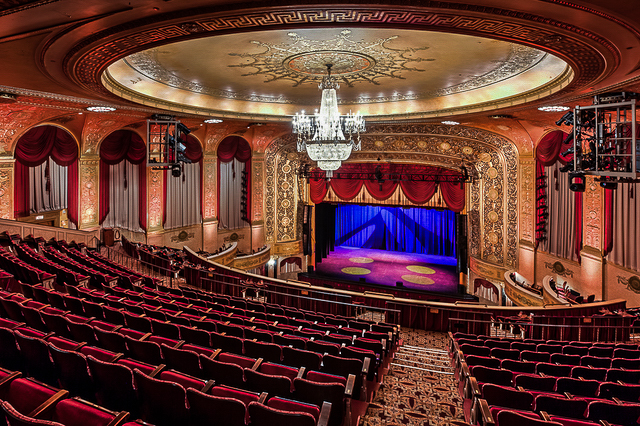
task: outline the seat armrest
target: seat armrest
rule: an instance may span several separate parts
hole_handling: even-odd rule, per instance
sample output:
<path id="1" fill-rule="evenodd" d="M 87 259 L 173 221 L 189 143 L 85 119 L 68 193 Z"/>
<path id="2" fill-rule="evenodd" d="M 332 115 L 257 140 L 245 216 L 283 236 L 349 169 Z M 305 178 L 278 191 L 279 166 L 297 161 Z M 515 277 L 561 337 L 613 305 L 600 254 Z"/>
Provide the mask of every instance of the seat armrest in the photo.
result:
<path id="1" fill-rule="evenodd" d="M 367 375 L 370 369 L 370 366 L 371 360 L 369 357 L 365 357 L 363 364 L 362 373 L 365 375 Z"/>
<path id="2" fill-rule="evenodd" d="M 124 327 L 123 325 L 117 325 L 111 330 L 109 331 L 113 332 L 117 332 L 120 329 Z"/>
<path id="3" fill-rule="evenodd" d="M 109 362 L 115 363 L 115 362 L 124 357 L 124 354 L 122 353 L 116 353 Z"/>
<path id="4" fill-rule="evenodd" d="M 60 390 L 57 392 L 39 406 L 35 408 L 32 412 L 27 415 L 30 417 L 36 417 L 52 409 L 59 401 L 68 397 L 70 392 L 66 390 Z"/>
<path id="5" fill-rule="evenodd" d="M 251 368 L 251 370 L 257 371 L 263 361 L 263 358 L 258 358 L 255 362 Z"/>
<path id="6" fill-rule="evenodd" d="M 164 364 L 160 364 L 156 369 L 149 374 L 149 378 L 150 377 L 154 378 L 155 377 L 162 371 L 166 368 L 166 365 Z"/>
<path id="7" fill-rule="evenodd" d="M 489 406 L 486 400 L 478 398 L 475 405 L 474 410 L 472 410 L 472 424 L 478 424 L 482 426 L 495 426 L 495 421 L 491 414 Z"/>
<path id="8" fill-rule="evenodd" d="M 324 401 L 322 405 L 319 417 L 317 422 L 317 426 L 327 426 L 328 424 L 329 419 L 331 410 L 331 406 L 332 404 L 330 402 Z"/>
<path id="9" fill-rule="evenodd" d="M 121 411 L 116 414 L 116 416 L 105 426 L 118 426 L 122 424 L 127 420 L 129 416 L 129 412 L 125 411 Z"/>
<path id="10" fill-rule="evenodd" d="M 542 419 L 546 421 L 551 421 L 550 415 L 545 411 L 540 411 L 540 413 L 539 413 Z"/>
<path id="11" fill-rule="evenodd" d="M 210 359 L 215 360 L 218 355 L 222 352 L 222 349 L 216 349 L 212 355 L 211 353 Z"/>
<path id="12" fill-rule="evenodd" d="M 208 393 L 210 389 L 214 386 L 215 382 L 214 380 L 208 380 L 200 391 L 204 393 Z"/>
<path id="13" fill-rule="evenodd" d="M 184 340 L 180 340 L 172 347 L 175 349 L 177 349 L 181 347 L 185 342 Z"/>
<path id="14" fill-rule="evenodd" d="M 150 332 L 145 334 L 138 340 L 143 341 L 147 340 L 150 336 L 154 335 Z"/>
<path id="15" fill-rule="evenodd" d="M 258 402 L 262 404 L 266 404 L 267 396 L 268 398 L 268 393 L 266 392 L 262 392 L 259 397 Z"/>
<path id="16" fill-rule="evenodd" d="M 298 371 L 296 378 L 303 378 L 303 377 L 305 373 L 306 369 L 303 365 Z"/>
<path id="17" fill-rule="evenodd" d="M 350 398 L 353 396 L 353 392 L 355 385 L 355 380 L 356 378 L 354 374 L 349 374 L 347 380 L 347 382 L 345 388 L 345 396 Z"/>
<path id="18" fill-rule="evenodd" d="M 8 386 L 9 383 L 15 379 L 21 377 L 22 373 L 18 371 L 14 372 L 13 372 L 0 381 L 0 388 L 5 387 L 3 386 Z"/>

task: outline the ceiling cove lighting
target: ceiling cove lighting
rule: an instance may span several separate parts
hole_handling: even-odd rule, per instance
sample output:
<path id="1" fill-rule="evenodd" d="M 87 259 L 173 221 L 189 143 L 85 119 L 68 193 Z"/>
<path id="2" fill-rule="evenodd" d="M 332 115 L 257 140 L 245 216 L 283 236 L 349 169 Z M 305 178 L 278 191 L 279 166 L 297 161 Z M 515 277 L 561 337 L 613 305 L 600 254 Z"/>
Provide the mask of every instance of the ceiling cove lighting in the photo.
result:
<path id="1" fill-rule="evenodd" d="M 566 106 L 542 106 L 537 108 L 539 111 L 548 112 L 561 112 L 569 110 L 570 108 Z"/>
<path id="2" fill-rule="evenodd" d="M 365 120 L 359 113 L 350 113 L 343 116 L 338 112 L 336 91 L 340 87 L 331 76 L 331 70 L 332 64 L 326 64 L 327 72 L 318 88 L 322 90 L 322 95 L 320 111 L 311 116 L 305 115 L 304 111 L 295 115 L 292 121 L 293 133 L 298 135 L 297 148 L 299 152 L 306 151 L 310 159 L 317 162 L 318 168 L 327 171 L 327 177 L 331 176 L 333 171 L 338 169 L 343 161 L 347 160 L 353 150 L 361 150 L 360 132 L 365 132 Z"/>
<path id="3" fill-rule="evenodd" d="M 448 121 L 443 121 L 440 123 L 447 125 L 456 125 L 460 124 L 459 122 L 447 120 Z"/>
<path id="4" fill-rule="evenodd" d="M 221 119 L 212 118 L 204 120 L 204 123 L 211 124 L 215 124 L 223 122 L 223 120 Z"/>
<path id="5" fill-rule="evenodd" d="M 88 111 L 95 112 L 111 112 L 116 111 L 116 108 L 108 106 L 90 106 L 86 108 Z"/>

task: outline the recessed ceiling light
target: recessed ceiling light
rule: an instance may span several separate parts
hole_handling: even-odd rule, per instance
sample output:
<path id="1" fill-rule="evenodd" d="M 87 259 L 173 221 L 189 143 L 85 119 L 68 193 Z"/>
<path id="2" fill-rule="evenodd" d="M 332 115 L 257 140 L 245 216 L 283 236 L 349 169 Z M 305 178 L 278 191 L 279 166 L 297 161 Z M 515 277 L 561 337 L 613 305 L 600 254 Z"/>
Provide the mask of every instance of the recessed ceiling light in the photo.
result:
<path id="1" fill-rule="evenodd" d="M 538 110 L 545 112 L 559 112 L 566 111 L 570 109 L 570 107 L 564 106 L 541 106 L 543 107 L 538 107 Z"/>
<path id="2" fill-rule="evenodd" d="M 454 121 L 453 121 L 443 121 L 440 123 L 447 125 L 457 125 L 461 123 Z"/>
<path id="3" fill-rule="evenodd" d="M 112 112 L 116 110 L 116 108 L 108 106 L 90 106 L 86 108 L 88 111 L 95 112 Z"/>
<path id="4" fill-rule="evenodd" d="M 208 119 L 204 120 L 204 123 L 211 124 L 220 123 L 224 121 L 221 119 L 210 118 L 212 119 Z"/>
<path id="5" fill-rule="evenodd" d="M 490 115 L 489 118 L 496 119 L 509 119 L 513 118 L 513 116 L 506 114 L 492 114 L 494 115 Z"/>

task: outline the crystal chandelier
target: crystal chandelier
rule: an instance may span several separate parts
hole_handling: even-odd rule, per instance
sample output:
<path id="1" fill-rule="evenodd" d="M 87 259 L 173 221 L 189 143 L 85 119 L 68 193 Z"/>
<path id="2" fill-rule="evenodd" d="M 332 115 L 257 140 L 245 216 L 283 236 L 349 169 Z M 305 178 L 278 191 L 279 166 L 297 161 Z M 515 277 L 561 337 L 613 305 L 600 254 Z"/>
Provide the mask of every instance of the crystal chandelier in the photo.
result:
<path id="1" fill-rule="evenodd" d="M 317 162 L 318 167 L 326 171 L 329 178 L 333 171 L 338 169 L 343 161 L 348 159 L 353 150 L 361 150 L 360 133 L 365 131 L 365 119 L 358 113 L 341 116 L 338 110 L 336 90 L 340 87 L 331 76 L 331 70 L 332 64 L 327 64 L 327 74 L 323 79 L 319 87 L 322 91 L 322 95 L 320 111 L 311 116 L 307 115 L 303 112 L 295 115 L 292 122 L 293 128 L 293 133 L 298 135 L 297 148 L 299 152 L 306 151 L 310 159 Z"/>

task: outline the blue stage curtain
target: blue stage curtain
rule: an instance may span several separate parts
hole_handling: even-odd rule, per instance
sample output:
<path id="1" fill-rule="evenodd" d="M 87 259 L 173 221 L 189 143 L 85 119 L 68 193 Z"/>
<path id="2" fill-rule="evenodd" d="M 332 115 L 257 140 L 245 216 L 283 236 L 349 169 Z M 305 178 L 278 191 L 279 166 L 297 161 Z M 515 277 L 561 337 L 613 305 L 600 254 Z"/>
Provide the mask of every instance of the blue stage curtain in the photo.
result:
<path id="1" fill-rule="evenodd" d="M 355 247 L 379 249 L 393 251 L 455 257 L 456 253 L 456 228 L 455 213 L 449 210 L 441 210 L 418 208 L 410 208 L 379 206 L 364 206 L 348 204 L 337 205 L 335 216 L 336 223 L 335 230 L 335 244 Z"/>

